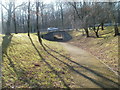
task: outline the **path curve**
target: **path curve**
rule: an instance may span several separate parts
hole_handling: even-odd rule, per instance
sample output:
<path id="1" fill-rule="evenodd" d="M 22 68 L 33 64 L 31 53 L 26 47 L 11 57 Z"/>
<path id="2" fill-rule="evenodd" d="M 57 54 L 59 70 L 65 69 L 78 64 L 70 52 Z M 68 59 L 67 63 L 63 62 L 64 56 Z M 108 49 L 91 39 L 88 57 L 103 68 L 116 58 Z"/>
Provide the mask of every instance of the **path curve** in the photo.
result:
<path id="1" fill-rule="evenodd" d="M 102 63 L 95 57 L 89 53 L 84 50 L 80 48 L 75 46 L 68 43 L 64 43 L 60 42 L 61 45 L 69 52 L 71 57 L 73 61 L 73 65 L 75 70 L 79 71 L 78 74 L 74 73 L 72 73 L 77 86 L 79 87 L 90 88 L 95 88 L 99 87 L 106 88 L 118 88 L 119 84 L 118 83 L 118 79 L 116 75 L 107 67 Z"/>

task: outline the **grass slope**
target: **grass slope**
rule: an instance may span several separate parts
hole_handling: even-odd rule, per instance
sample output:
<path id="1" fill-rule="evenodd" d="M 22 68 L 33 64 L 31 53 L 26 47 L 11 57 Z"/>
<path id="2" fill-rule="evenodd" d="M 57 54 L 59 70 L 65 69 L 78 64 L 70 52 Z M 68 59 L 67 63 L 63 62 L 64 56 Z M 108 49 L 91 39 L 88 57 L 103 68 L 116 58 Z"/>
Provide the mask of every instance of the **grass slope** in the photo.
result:
<path id="1" fill-rule="evenodd" d="M 99 32 L 100 38 L 95 38 L 95 35 L 93 31 L 90 31 L 90 36 L 92 37 L 86 38 L 86 36 L 84 36 L 82 30 L 78 31 L 75 31 L 69 32 L 73 38 L 70 42 L 70 43 L 82 48 L 88 51 L 97 57 L 105 63 L 115 71 L 117 72 L 118 70 L 118 37 L 120 37 L 120 36 L 118 36 L 114 37 L 114 31 L 112 26 L 108 26 L 110 27 L 105 27 L 105 30 L 100 30 Z M 120 26 L 119 29 L 120 31 Z"/>
<path id="2" fill-rule="evenodd" d="M 9 88 L 7 87 L 16 88 L 33 88 L 37 87 L 42 88 L 58 87 L 65 88 L 69 86 L 69 87 L 73 87 L 71 86 L 74 85 L 73 78 L 69 73 L 69 69 L 66 65 L 59 61 L 54 57 L 56 57 L 67 63 L 67 61 L 65 61 L 65 58 L 61 57 L 57 54 L 53 52 L 51 52 L 51 50 L 46 47 L 46 52 L 43 48 L 39 43 L 36 35 L 32 34 L 31 33 L 31 38 L 28 37 L 27 34 L 18 34 L 16 35 L 14 34 L 10 36 L 4 36 L 2 45 L 3 47 L 3 61 L 2 66 L 3 64 L 2 71 L 3 79 L 2 83 L 3 88 Z M 47 45 L 48 47 L 58 51 L 59 52 L 67 56 L 67 52 L 63 50 L 63 46 L 62 48 L 58 43 L 54 42 L 50 42 L 45 40 L 43 40 L 43 43 Z"/>

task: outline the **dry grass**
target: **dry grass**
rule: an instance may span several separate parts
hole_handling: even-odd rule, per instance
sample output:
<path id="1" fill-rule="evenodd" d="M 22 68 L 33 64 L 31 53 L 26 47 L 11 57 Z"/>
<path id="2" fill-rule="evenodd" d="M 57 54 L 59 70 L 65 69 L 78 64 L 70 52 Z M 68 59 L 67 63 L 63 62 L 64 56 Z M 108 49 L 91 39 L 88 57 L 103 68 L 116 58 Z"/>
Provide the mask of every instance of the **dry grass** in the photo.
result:
<path id="1" fill-rule="evenodd" d="M 14 35 L 14 34 L 10 36 L 4 36 L 2 45 L 3 47 L 3 68 L 2 66 L 3 83 L 2 81 L 3 88 L 36 88 L 34 87 L 44 88 L 57 87 L 66 88 L 68 84 L 70 88 L 71 87 L 72 80 L 72 76 L 70 76 L 69 72 L 69 68 L 64 64 L 55 59 L 53 56 L 57 57 L 58 58 L 64 61 L 66 59 L 59 56 L 59 55 L 47 49 L 48 52 L 53 55 L 52 56 L 47 53 L 39 43 L 37 39 L 37 36 L 32 34 L 31 36 L 31 40 L 27 35 L 28 34 L 20 34 Z M 65 55 L 67 55 L 67 53 L 58 43 L 54 42 L 43 40 L 43 44 L 44 43 L 51 48 L 56 50 L 61 53 Z"/>
<path id="2" fill-rule="evenodd" d="M 82 32 L 78 31 L 69 32 L 73 37 L 73 38 L 70 42 L 70 43 L 82 48 L 88 51 L 94 55 L 105 63 L 110 66 L 113 70 L 118 71 L 118 37 L 120 37 L 120 36 L 118 36 L 114 37 L 114 31 L 112 26 L 108 27 L 105 27 L 105 30 L 100 30 L 99 32 L 100 38 L 96 38 L 94 32 L 92 31 L 90 31 L 90 36 L 92 37 L 86 38 L 86 36 L 84 36 L 83 37 Z M 120 26 L 119 29 L 120 31 Z"/>

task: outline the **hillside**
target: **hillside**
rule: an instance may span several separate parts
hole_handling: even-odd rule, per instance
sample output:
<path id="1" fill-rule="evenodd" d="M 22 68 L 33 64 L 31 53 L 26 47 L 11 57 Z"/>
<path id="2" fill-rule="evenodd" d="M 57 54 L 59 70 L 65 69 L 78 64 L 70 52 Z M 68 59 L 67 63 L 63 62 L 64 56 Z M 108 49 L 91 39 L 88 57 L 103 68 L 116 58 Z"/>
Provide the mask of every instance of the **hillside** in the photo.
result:
<path id="1" fill-rule="evenodd" d="M 109 27 L 105 27 L 104 30 L 100 30 L 99 32 L 100 38 L 96 38 L 93 31 L 90 31 L 90 36 L 92 37 L 86 38 L 87 37 L 83 34 L 82 30 L 76 31 L 71 31 L 69 32 L 70 34 L 73 38 L 71 41 L 68 42 L 70 43 L 84 49 L 88 51 L 98 58 L 101 61 L 109 67 L 111 68 L 111 70 L 115 71 L 115 74 L 118 70 L 118 40 L 119 36 L 114 37 L 113 35 L 114 35 L 113 27 L 111 26 Z M 119 29 L 120 31 L 120 26 Z"/>
<path id="2" fill-rule="evenodd" d="M 82 49 L 71 44 L 67 43 L 48 41 L 44 39 L 42 39 L 43 41 L 43 45 L 41 45 L 38 41 L 36 34 L 31 34 L 29 38 L 26 34 L 13 34 L 9 36 L 3 36 L 3 39 L 2 44 L 3 48 L 2 75 L 2 88 L 117 88 L 119 84 L 118 85 L 118 80 L 116 75 L 97 59 L 89 53 Z"/>
<path id="3" fill-rule="evenodd" d="M 27 34 L 18 34 L 16 35 L 14 34 L 10 36 L 4 36 L 2 45 L 3 47 L 3 63 L 2 71 L 3 79 L 2 84 L 3 88 L 9 88 L 7 87 L 14 88 L 31 88 L 40 87 L 38 88 L 47 87 L 59 87 L 66 88 L 68 84 L 71 88 L 74 84 L 72 80 L 72 76 L 70 76 L 69 68 L 64 64 L 56 59 L 55 57 L 56 57 L 64 61 L 66 59 L 53 52 L 47 48 L 45 49 L 48 51 L 45 51 L 41 45 L 39 43 L 37 39 L 37 36 L 34 34 L 31 35 L 31 38 L 28 37 Z M 66 51 L 58 44 L 55 42 L 51 42 L 44 40 L 43 39 L 43 43 L 47 45 L 49 47 L 58 51 L 63 54 L 67 56 L 68 55 Z M 67 61 L 66 62 L 67 64 Z"/>

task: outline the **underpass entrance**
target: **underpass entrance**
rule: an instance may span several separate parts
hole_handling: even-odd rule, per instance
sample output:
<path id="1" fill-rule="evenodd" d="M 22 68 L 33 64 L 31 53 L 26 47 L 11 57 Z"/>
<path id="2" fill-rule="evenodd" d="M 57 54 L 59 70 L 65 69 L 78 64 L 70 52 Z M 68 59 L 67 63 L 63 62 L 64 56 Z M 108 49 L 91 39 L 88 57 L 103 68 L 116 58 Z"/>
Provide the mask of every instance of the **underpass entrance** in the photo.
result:
<path id="1" fill-rule="evenodd" d="M 47 34 L 42 35 L 42 38 L 47 40 L 52 41 L 65 42 L 70 40 L 71 38 L 72 40 L 72 37 L 68 32 L 64 31 L 56 31 L 52 32 L 48 32 Z"/>

